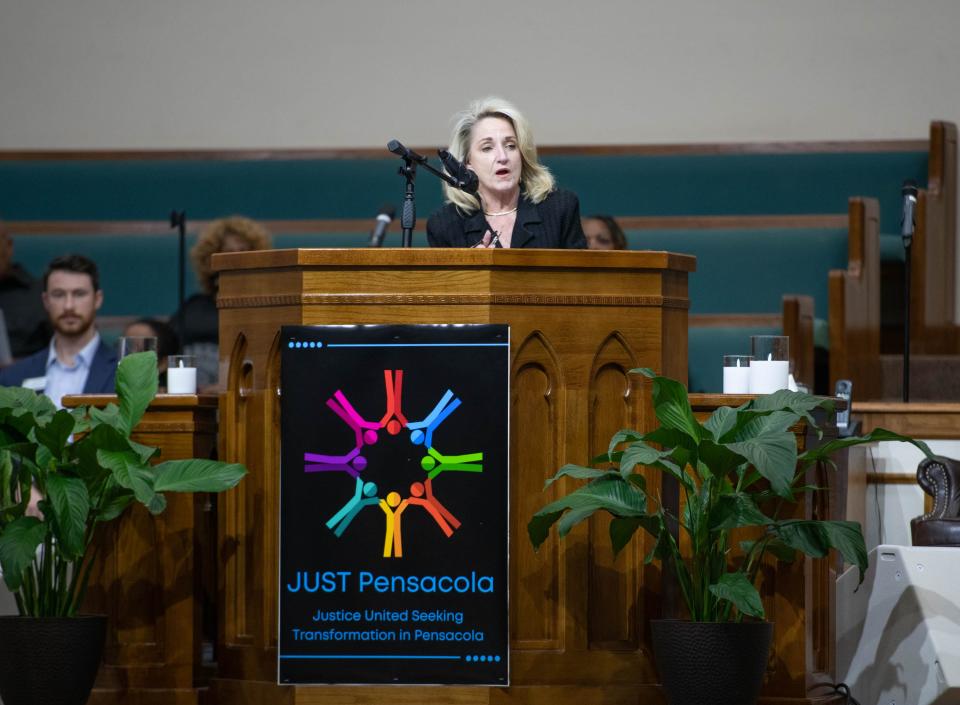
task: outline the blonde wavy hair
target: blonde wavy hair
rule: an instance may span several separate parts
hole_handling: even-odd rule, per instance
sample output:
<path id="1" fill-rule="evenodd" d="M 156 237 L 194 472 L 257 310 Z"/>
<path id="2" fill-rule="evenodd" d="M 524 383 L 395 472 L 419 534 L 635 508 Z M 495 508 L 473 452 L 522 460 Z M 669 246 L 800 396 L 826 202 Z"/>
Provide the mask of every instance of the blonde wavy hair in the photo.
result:
<path id="1" fill-rule="evenodd" d="M 537 152 L 530 126 L 523 114 L 511 103 L 501 98 L 491 96 L 475 101 L 465 110 L 456 115 L 449 151 L 455 158 L 467 164 L 468 160 L 472 130 L 479 121 L 488 117 L 499 117 L 508 120 L 512 125 L 516 135 L 522 163 L 520 183 L 525 196 L 534 203 L 540 203 L 555 187 L 554 177 L 547 168 L 538 162 Z M 480 198 L 454 188 L 444 183 L 443 188 L 446 201 L 454 204 L 463 211 L 470 213 L 481 209 Z"/>
<path id="2" fill-rule="evenodd" d="M 213 254 L 222 252 L 226 238 L 231 235 L 241 238 L 246 244 L 249 250 L 263 250 L 272 248 L 272 239 L 270 234 L 263 226 L 248 218 L 240 216 L 232 216 L 212 221 L 201 232 L 197 242 L 190 251 L 190 257 L 201 288 L 206 294 L 214 294 L 217 288 L 217 276 L 211 267 L 211 258 Z"/>

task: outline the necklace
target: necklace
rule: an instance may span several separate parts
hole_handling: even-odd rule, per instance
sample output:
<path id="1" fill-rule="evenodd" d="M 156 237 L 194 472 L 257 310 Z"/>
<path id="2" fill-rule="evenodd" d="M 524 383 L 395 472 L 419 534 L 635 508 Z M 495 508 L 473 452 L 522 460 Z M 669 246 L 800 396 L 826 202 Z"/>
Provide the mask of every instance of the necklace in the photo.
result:
<path id="1" fill-rule="evenodd" d="M 498 212 L 490 212 L 484 211 L 485 216 L 494 217 L 508 215 L 514 213 L 518 210 L 518 206 L 516 206 L 509 210 Z"/>

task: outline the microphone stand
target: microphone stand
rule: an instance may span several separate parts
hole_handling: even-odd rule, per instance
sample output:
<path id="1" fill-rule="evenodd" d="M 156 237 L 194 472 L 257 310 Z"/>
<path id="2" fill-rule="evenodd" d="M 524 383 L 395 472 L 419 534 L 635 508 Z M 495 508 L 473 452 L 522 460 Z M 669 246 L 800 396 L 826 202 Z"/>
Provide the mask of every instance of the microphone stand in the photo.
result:
<path id="1" fill-rule="evenodd" d="M 416 169 L 416 162 L 408 156 L 404 156 L 404 165 L 399 169 L 399 174 L 405 177 L 406 183 L 401 219 L 402 233 L 401 247 L 406 248 L 412 247 L 412 239 L 413 231 L 416 221 L 415 187 Z"/>
<path id="2" fill-rule="evenodd" d="M 902 379 L 902 401 L 905 403 L 909 402 L 910 362 L 911 322 L 910 314 L 911 304 L 911 267 L 912 233 L 908 236 L 904 235 L 902 239 L 905 253 L 904 287 L 905 291 L 904 316 L 904 345 Z"/>
<path id="3" fill-rule="evenodd" d="M 396 140 L 391 140 L 387 146 L 387 150 L 403 158 L 404 164 L 397 173 L 405 178 L 406 184 L 401 218 L 402 234 L 402 247 L 407 248 L 412 247 L 412 236 L 416 221 L 415 186 L 416 173 L 418 165 L 454 187 L 459 189 L 462 185 L 456 179 L 430 165 L 426 157 L 406 148 Z"/>
<path id="4" fill-rule="evenodd" d="M 178 295 L 177 324 L 179 335 L 182 341 L 185 332 L 184 310 L 185 292 L 185 243 L 186 221 L 185 211 L 179 211 L 173 210 L 170 214 L 170 228 L 178 228 Z"/>

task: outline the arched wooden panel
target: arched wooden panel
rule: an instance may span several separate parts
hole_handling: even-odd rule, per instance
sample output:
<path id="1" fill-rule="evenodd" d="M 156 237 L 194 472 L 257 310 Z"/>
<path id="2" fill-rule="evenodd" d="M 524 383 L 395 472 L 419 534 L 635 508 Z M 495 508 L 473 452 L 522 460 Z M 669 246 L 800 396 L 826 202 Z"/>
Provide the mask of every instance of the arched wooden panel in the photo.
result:
<path id="1" fill-rule="evenodd" d="M 275 520 L 264 521 L 261 527 L 264 545 L 263 577 L 264 593 L 264 614 L 278 614 L 278 597 L 279 593 L 278 578 L 279 522 Z M 280 428 L 280 401 L 279 396 L 281 392 L 280 373 L 280 334 L 279 329 L 271 344 L 267 357 L 265 388 L 263 392 L 263 412 L 265 427 Z M 279 506 L 280 434 L 268 434 L 264 439 L 263 508 Z M 267 644 L 273 648 L 277 647 L 278 635 L 274 624 L 268 623 L 264 625 Z M 274 512 L 266 512 L 261 516 L 271 516 L 276 519 Z"/>
<path id="2" fill-rule="evenodd" d="M 255 606 L 248 604 L 248 587 L 251 582 L 252 555 L 253 547 L 243 528 L 249 526 L 247 519 L 248 496 L 258 493 L 259 478 L 252 471 L 236 489 L 219 496 L 219 521 L 223 538 L 220 547 L 223 570 L 224 594 L 229 597 L 220 604 L 224 617 L 221 621 L 225 645 L 251 644 L 252 632 L 249 617 Z M 223 406 L 224 416 L 222 423 L 232 425 L 238 432 L 228 435 L 223 451 L 225 461 L 248 464 L 246 441 L 250 427 L 248 417 L 249 389 L 252 382 L 253 366 L 245 362 L 247 347 L 246 337 L 240 332 L 234 342 L 229 359 L 229 383 Z"/>
<path id="3" fill-rule="evenodd" d="M 643 535 L 638 536 L 614 559 L 609 536 L 610 516 L 606 513 L 591 517 L 588 565 L 588 638 L 590 648 L 612 650 L 636 650 L 639 645 L 639 617 L 637 613 L 638 600 L 642 599 Z M 595 355 L 591 371 L 589 393 L 589 432 L 590 458 L 606 451 L 611 437 L 617 430 L 635 426 L 636 416 L 632 409 L 635 404 L 634 382 L 628 372 L 636 366 L 636 357 L 620 334 L 615 331 L 605 339 Z"/>
<path id="4" fill-rule="evenodd" d="M 540 332 L 533 332 L 518 348 L 511 377 L 511 438 L 523 435 L 524 443 L 511 442 L 511 569 L 510 620 L 512 649 L 562 649 L 562 555 L 557 537 L 552 534 L 536 553 L 528 540 L 526 525 L 533 513 L 556 496 L 554 490 L 543 491 L 545 480 L 554 474 L 559 465 L 563 422 L 557 357 Z"/>

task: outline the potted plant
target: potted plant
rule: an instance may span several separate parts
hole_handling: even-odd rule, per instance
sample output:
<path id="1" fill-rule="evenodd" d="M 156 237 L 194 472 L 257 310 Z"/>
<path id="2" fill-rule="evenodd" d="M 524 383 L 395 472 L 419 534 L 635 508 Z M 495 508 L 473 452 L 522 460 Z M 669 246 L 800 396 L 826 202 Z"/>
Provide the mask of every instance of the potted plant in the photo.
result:
<path id="1" fill-rule="evenodd" d="M 152 464 L 160 450 L 131 441 L 131 434 L 157 392 L 157 365 L 154 353 L 141 353 L 122 358 L 115 377 L 118 402 L 104 408 L 82 407 L 69 411 L 56 409 L 50 399 L 26 389 L 0 387 L 0 568 L 7 587 L 14 593 L 20 616 L 0 617 L 0 695 L 6 705 L 25 703 L 83 703 L 87 699 L 100 663 L 105 635 L 106 617 L 78 616 L 96 556 L 91 546 L 99 525 L 117 519 L 136 500 L 156 515 L 166 508 L 165 492 L 218 492 L 235 486 L 247 471 L 242 465 L 197 459 L 173 460 Z M 42 497 L 34 508 L 30 503 L 32 490 Z"/>
<path id="2" fill-rule="evenodd" d="M 607 452 L 593 460 L 594 467 L 565 465 L 546 485 L 565 477 L 587 481 L 537 512 L 527 526 L 532 545 L 540 547 L 555 523 L 561 538 L 580 522 L 600 511 L 611 513 L 610 536 L 614 552 L 620 552 L 639 528 L 650 534 L 655 542 L 645 562 L 659 560 L 675 577 L 690 621 L 657 620 L 651 625 L 654 652 L 663 685 L 672 705 L 755 702 L 762 682 L 772 633 L 756 586 L 765 554 L 791 561 L 797 552 L 820 558 L 835 548 L 846 562 L 859 566 L 861 581 L 867 566 L 867 553 L 861 527 L 857 522 L 779 518 L 783 507 L 821 489 L 806 483 L 807 468 L 817 463 L 832 465 L 831 454 L 853 445 L 885 440 L 909 441 L 931 456 L 926 444 L 880 428 L 863 437 L 838 438 L 799 453 L 792 427 L 803 420 L 820 434 L 813 412 L 818 408 L 832 410 L 833 400 L 785 390 L 758 397 L 739 407 L 720 407 L 702 424 L 695 418 L 684 386 L 642 368 L 636 371 L 652 379 L 652 399 L 658 427 L 646 434 L 624 429 L 613 435 Z M 682 508 L 678 515 L 648 490 L 642 467 L 673 477 L 681 488 Z M 736 545 L 734 530 L 751 529 L 757 538 Z"/>

